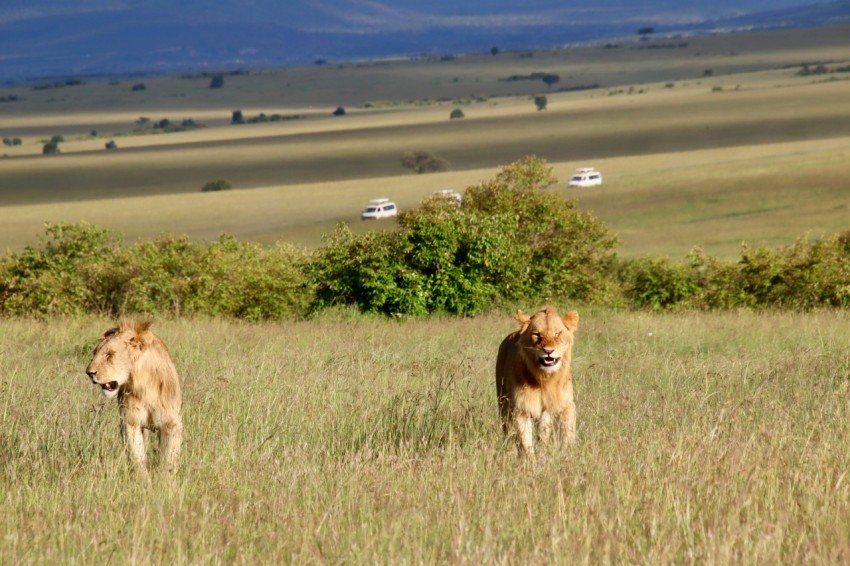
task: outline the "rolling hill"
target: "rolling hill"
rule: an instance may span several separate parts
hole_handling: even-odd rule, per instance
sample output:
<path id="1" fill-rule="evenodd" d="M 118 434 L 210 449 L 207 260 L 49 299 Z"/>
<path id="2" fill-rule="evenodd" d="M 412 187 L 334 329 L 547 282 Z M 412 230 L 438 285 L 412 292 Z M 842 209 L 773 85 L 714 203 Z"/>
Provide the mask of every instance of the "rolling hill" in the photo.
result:
<path id="1" fill-rule="evenodd" d="M 310 63 L 316 60 L 331 61 L 489 51 L 494 46 L 504 50 L 571 44 L 634 35 L 639 26 L 650 26 L 658 33 L 702 33 L 713 30 L 756 29 L 811 26 L 846 21 L 850 18 L 850 1 L 816 3 L 799 0 L 686 2 L 653 1 L 636 4 L 619 0 L 573 2 L 569 8 L 551 0 L 533 0 L 517 8 L 513 1 L 455 3 L 441 0 L 427 4 L 405 0 L 384 3 L 359 0 L 341 0 L 277 2 L 258 0 L 247 5 L 234 0 L 174 2 L 120 2 L 104 0 L 71 3 L 48 0 L 9 0 L 0 7 L 0 78 L 8 81 L 69 75 L 270 67 Z"/>

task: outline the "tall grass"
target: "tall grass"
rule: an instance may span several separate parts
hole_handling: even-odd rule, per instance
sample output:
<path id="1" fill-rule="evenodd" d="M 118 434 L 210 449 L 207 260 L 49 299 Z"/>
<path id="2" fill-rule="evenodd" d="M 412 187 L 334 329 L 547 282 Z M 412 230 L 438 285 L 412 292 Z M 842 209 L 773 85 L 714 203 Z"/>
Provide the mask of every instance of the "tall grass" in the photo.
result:
<path id="1" fill-rule="evenodd" d="M 0 563 L 438 563 L 670 563 L 833 563 L 850 561 L 850 343 L 847 312 L 666 314 L 622 313 L 583 308 L 575 352 L 579 443 L 569 454 L 553 450 L 525 465 L 503 439 L 498 422 L 492 374 L 496 347 L 515 324 L 508 315 L 405 321 L 352 317 L 341 311 L 306 322 L 253 324 L 215 320 L 160 320 L 155 327 L 174 353 L 185 389 L 185 441 L 181 472 L 174 479 L 156 473 L 149 487 L 133 479 L 118 446 L 117 407 L 101 398 L 82 373 L 92 344 L 110 321 L 92 318 L 59 319 L 48 322 L 4 318 L 0 326 Z"/>

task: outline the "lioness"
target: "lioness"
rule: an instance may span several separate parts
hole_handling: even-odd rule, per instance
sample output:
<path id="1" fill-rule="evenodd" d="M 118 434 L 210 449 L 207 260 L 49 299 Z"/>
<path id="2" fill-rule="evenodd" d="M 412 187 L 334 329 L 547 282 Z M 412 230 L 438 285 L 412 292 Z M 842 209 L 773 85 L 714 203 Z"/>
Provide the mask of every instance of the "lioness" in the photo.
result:
<path id="1" fill-rule="evenodd" d="M 576 414 L 570 365 L 574 331 L 578 327 L 579 316 L 576 311 L 572 311 L 562 318 L 554 307 L 547 306 L 530 317 L 520 310 L 514 315 L 521 328 L 507 336 L 500 345 L 496 366 L 496 385 L 503 430 L 507 433 L 515 431 L 520 455 L 530 455 L 534 453 L 533 420 L 538 420 L 538 433 L 541 443 L 547 443 L 551 437 L 553 426 L 556 426 L 564 442 L 571 445 L 576 439 Z"/>
<path id="2" fill-rule="evenodd" d="M 142 429 L 159 429 L 160 451 L 169 471 L 176 473 L 182 437 L 182 419 L 180 414 L 182 401 L 181 388 L 176 369 L 170 354 L 164 342 L 150 331 L 151 323 L 122 318 L 116 327 L 106 331 L 95 347 L 93 357 L 85 371 L 94 384 L 100 387 L 103 395 L 109 399 L 117 397 L 123 437 L 130 456 L 138 471 L 147 476 L 145 436 Z"/>

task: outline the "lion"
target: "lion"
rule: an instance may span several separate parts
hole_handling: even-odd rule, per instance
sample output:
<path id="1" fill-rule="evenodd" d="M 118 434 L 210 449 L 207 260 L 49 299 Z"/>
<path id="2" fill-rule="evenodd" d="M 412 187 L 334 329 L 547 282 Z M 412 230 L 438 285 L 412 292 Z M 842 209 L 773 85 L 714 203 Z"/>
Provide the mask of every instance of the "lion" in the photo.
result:
<path id="1" fill-rule="evenodd" d="M 181 413 L 182 398 L 181 387 L 175 365 L 166 344 L 150 330 L 151 322 L 123 318 L 118 321 L 117 326 L 106 331 L 94 349 L 93 358 L 86 368 L 86 373 L 93 383 L 100 387 L 102 394 L 109 399 L 117 398 L 123 438 L 131 460 L 142 475 L 147 477 L 146 449 L 146 436 L 143 430 L 156 429 L 159 433 L 161 458 L 171 473 L 177 472 L 183 429 Z"/>
<path id="2" fill-rule="evenodd" d="M 496 387 L 503 430 L 508 434 L 515 432 L 520 456 L 534 455 L 534 420 L 538 421 L 538 433 L 540 444 L 548 444 L 554 427 L 565 444 L 570 445 L 576 441 L 576 412 L 571 371 L 571 358 L 574 333 L 578 327 L 579 315 L 577 311 L 571 311 L 561 318 L 554 306 L 546 306 L 531 317 L 520 310 L 514 315 L 521 328 L 507 336 L 499 347 L 496 366 Z"/>

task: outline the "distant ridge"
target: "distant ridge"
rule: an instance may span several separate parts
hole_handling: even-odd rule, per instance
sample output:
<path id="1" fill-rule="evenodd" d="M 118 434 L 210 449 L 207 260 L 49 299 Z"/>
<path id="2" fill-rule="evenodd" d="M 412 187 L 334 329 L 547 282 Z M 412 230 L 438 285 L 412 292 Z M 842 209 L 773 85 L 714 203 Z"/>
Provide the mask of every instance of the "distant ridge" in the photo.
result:
<path id="1" fill-rule="evenodd" d="M 503 51 L 599 41 L 617 37 L 635 37 L 637 27 L 650 26 L 658 34 L 690 33 L 816 26 L 850 21 L 850 0 L 814 3 L 797 0 L 767 0 L 699 2 L 683 0 L 677 9 L 666 8 L 667 2 L 646 2 L 637 7 L 622 0 L 603 0 L 573 3 L 569 10 L 556 0 L 534 0 L 522 4 L 522 12 L 517 14 L 517 3 L 504 0 L 489 1 L 485 10 L 473 2 L 463 3 L 435 0 L 424 9 L 421 3 L 407 0 L 379 3 L 360 0 L 288 1 L 256 0 L 249 12 L 237 0 L 189 0 L 177 3 L 166 0 L 118 2 L 107 0 L 85 2 L 84 9 L 60 0 L 6 0 L 0 8 L 0 81 L 8 82 L 55 77 L 287 66 L 360 59 L 485 52 L 496 46 Z"/>

